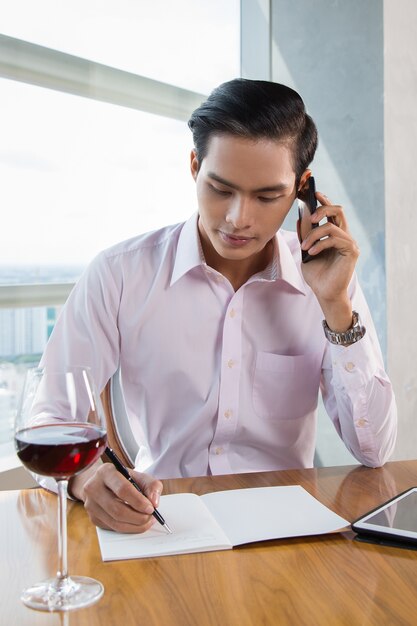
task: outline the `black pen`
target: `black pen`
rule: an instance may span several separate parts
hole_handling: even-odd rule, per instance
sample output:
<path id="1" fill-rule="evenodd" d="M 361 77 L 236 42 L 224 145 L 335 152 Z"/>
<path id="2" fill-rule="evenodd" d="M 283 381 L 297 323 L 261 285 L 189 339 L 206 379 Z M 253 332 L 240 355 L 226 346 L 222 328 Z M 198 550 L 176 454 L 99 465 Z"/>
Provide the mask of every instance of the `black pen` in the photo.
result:
<path id="1" fill-rule="evenodd" d="M 114 451 L 110 448 L 106 446 L 105 453 L 106 455 L 120 473 L 141 493 L 143 494 L 143 492 L 139 486 L 135 481 L 130 475 L 128 471 L 124 466 Z M 172 531 L 162 516 L 156 508 L 155 508 L 152 514 L 162 526 L 166 529 L 168 533 L 172 534 Z"/>

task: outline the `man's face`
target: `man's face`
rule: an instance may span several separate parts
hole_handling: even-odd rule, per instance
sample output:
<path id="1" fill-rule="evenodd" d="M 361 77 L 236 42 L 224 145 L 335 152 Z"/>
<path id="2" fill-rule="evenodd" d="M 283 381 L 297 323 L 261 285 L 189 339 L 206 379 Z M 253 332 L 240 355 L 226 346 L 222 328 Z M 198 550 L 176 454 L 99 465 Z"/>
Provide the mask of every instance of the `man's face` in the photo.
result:
<path id="1" fill-rule="evenodd" d="M 209 142 L 207 154 L 198 170 L 198 163 L 194 150 L 191 155 L 191 171 L 196 182 L 199 212 L 199 230 L 205 254 L 213 248 L 222 259 L 237 261 L 259 256 L 280 227 L 296 196 L 295 178 L 290 149 L 287 145 L 269 139 L 255 140 L 242 138 L 229 134 L 212 136 Z"/>

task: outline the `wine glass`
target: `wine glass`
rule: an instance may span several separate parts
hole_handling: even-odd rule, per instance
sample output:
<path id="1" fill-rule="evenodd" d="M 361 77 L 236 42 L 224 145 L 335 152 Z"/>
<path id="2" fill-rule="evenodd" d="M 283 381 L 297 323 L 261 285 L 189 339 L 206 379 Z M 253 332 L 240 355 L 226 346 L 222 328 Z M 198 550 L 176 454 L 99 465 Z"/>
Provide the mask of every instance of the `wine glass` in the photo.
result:
<path id="1" fill-rule="evenodd" d="M 25 605 L 35 609 L 49 611 L 67 611 L 88 606 L 98 600 L 104 592 L 103 584 L 91 578 L 67 575 L 67 538 L 66 515 L 68 479 L 78 474 L 93 464 L 104 451 L 106 444 L 105 418 L 99 395 L 96 390 L 89 369 L 85 367 L 74 367 L 59 371 L 35 368 L 28 370 L 16 417 L 14 438 L 18 457 L 27 469 L 40 476 L 41 482 L 48 483 L 51 478 L 55 479 L 58 493 L 58 551 L 59 563 L 56 577 L 34 585 L 24 591 L 21 598 Z"/>

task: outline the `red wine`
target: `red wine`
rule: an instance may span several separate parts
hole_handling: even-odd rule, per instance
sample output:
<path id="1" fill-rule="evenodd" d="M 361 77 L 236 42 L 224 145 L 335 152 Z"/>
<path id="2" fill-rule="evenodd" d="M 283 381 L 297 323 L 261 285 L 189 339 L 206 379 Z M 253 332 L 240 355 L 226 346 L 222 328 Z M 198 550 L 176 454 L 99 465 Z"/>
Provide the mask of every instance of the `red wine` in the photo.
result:
<path id="1" fill-rule="evenodd" d="M 106 444 L 106 435 L 105 431 L 92 424 L 80 423 L 65 423 L 61 422 L 56 424 L 42 425 L 20 430 L 15 435 L 15 442 L 18 456 L 21 461 L 30 471 L 60 479 L 68 478 L 82 471 L 95 462 L 104 451 Z"/>

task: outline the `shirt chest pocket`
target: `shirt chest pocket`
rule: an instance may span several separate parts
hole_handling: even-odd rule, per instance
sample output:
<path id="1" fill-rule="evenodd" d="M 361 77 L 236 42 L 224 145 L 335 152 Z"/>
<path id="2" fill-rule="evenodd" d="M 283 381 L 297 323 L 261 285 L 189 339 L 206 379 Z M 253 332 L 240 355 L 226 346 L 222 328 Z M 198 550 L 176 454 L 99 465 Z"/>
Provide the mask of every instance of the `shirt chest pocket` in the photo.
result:
<path id="1" fill-rule="evenodd" d="M 263 352 L 258 352 L 255 366 L 252 395 L 253 407 L 257 415 L 263 418 L 272 419 L 295 419 L 304 416 L 308 413 L 315 410 L 317 406 L 320 377 L 320 367 L 310 355 L 287 356 Z"/>

